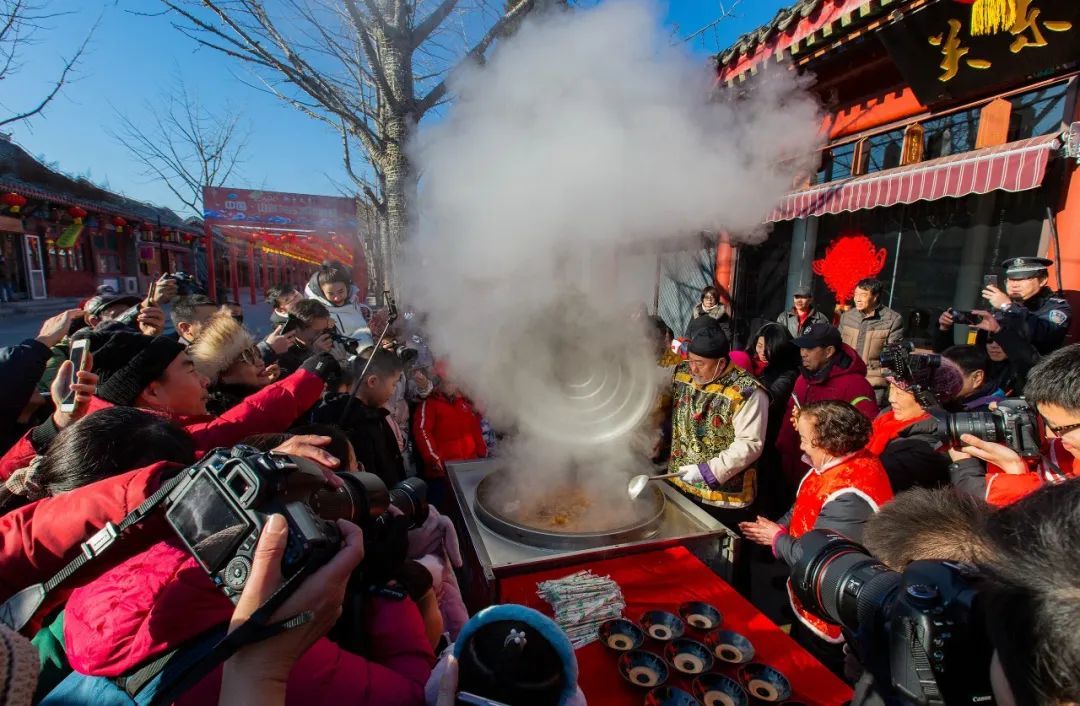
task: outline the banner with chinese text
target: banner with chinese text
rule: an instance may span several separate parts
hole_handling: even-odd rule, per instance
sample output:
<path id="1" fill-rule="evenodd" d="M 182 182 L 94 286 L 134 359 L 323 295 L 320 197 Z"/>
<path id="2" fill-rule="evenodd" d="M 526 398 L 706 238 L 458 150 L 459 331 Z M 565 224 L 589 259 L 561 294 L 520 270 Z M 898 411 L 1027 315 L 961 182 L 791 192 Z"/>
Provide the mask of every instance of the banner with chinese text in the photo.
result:
<path id="1" fill-rule="evenodd" d="M 232 226 L 241 228 L 306 232 L 312 231 L 322 234 L 336 233 L 351 234 L 357 230 L 356 206 L 354 200 L 350 198 L 218 187 L 204 187 L 204 219 L 209 224 L 217 226 Z"/>

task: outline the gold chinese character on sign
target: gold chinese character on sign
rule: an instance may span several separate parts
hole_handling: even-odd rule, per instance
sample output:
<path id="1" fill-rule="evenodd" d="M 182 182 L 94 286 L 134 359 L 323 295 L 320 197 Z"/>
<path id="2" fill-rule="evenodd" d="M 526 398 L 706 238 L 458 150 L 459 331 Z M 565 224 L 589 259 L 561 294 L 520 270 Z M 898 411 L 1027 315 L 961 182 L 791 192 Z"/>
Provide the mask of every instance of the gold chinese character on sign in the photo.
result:
<path id="1" fill-rule="evenodd" d="M 962 24 L 959 20 L 953 19 L 948 21 L 949 29 L 948 35 L 942 34 L 931 36 L 928 40 L 932 46 L 940 47 L 943 58 L 940 67 L 943 72 L 939 79 L 942 83 L 946 83 L 954 79 L 959 73 L 961 67 L 960 63 L 963 58 L 965 64 L 971 68 L 979 70 L 986 70 L 992 67 L 992 62 L 982 59 L 971 58 L 964 59 L 970 52 L 970 48 L 963 45 L 959 37 Z"/>
<path id="2" fill-rule="evenodd" d="M 1008 31 L 1016 38 L 1010 46 L 1010 52 L 1017 54 L 1026 48 L 1041 48 L 1049 45 L 1043 33 L 1043 29 L 1053 32 L 1066 32 L 1071 30 L 1073 26 L 1069 21 L 1044 20 L 1040 23 L 1041 10 L 1034 5 L 1034 0 L 1016 0 L 1016 16 L 1012 26 Z"/>

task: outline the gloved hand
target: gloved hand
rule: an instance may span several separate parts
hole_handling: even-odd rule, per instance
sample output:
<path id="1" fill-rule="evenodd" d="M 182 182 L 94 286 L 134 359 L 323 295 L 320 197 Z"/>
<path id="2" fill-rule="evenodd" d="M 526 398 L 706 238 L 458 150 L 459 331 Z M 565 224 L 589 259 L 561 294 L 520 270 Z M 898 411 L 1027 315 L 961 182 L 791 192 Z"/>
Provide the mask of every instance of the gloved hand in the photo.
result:
<path id="1" fill-rule="evenodd" d="M 319 353 L 306 359 L 301 366 L 301 368 L 315 374 L 323 380 L 326 381 L 329 377 L 340 374 L 341 370 L 340 363 L 329 353 Z"/>
<path id="2" fill-rule="evenodd" d="M 699 467 L 697 464 L 679 466 L 679 472 L 681 475 L 681 480 L 686 483 L 689 484 L 704 482 L 704 479 Z"/>

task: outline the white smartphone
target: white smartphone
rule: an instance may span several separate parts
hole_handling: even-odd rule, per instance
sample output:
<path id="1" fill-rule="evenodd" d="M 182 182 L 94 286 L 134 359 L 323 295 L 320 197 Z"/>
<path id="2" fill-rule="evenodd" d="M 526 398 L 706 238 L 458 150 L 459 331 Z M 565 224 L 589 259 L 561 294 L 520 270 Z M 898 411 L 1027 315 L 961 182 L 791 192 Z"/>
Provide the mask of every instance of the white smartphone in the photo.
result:
<path id="1" fill-rule="evenodd" d="M 62 390 L 63 394 L 60 408 L 60 412 L 72 412 L 75 408 L 75 393 L 71 388 L 77 381 L 77 373 L 85 369 L 86 365 L 89 342 L 86 338 L 72 342 L 69 358 L 73 364 L 70 377 L 62 381 L 63 386 Z"/>

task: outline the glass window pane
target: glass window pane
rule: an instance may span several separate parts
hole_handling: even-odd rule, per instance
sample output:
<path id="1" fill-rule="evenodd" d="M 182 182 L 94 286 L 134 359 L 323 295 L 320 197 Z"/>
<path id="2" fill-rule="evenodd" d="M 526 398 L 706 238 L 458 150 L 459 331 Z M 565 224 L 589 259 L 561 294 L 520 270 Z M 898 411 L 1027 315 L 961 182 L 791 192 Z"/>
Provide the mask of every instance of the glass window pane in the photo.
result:
<path id="1" fill-rule="evenodd" d="M 1064 112 L 1067 83 L 1062 83 L 1012 98 L 1013 109 L 1010 121 L 1009 140 L 1013 141 L 1053 133 L 1061 128 Z"/>

